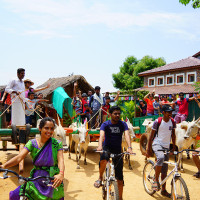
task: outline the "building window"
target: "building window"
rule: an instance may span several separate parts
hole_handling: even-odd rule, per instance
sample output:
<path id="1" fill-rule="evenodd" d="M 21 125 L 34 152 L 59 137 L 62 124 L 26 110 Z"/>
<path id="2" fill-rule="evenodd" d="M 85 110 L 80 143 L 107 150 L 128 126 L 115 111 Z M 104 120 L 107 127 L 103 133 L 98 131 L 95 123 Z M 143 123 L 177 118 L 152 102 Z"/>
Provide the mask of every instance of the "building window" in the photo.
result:
<path id="1" fill-rule="evenodd" d="M 180 73 L 182 74 L 176 74 L 176 84 L 184 84 L 185 80 L 184 73 Z"/>
<path id="2" fill-rule="evenodd" d="M 187 75 L 187 82 L 188 84 L 192 84 L 192 83 L 196 82 L 196 72 L 188 72 Z"/>
<path id="3" fill-rule="evenodd" d="M 172 75 L 167 75 L 166 78 L 166 84 L 169 85 L 173 85 L 174 83 L 174 76 Z"/>
<path id="4" fill-rule="evenodd" d="M 160 76 L 158 77 L 157 78 L 157 85 L 159 86 L 163 86 L 164 84 L 164 76 Z"/>
<path id="5" fill-rule="evenodd" d="M 148 78 L 148 87 L 154 87 L 155 85 L 155 77 L 152 77 Z"/>

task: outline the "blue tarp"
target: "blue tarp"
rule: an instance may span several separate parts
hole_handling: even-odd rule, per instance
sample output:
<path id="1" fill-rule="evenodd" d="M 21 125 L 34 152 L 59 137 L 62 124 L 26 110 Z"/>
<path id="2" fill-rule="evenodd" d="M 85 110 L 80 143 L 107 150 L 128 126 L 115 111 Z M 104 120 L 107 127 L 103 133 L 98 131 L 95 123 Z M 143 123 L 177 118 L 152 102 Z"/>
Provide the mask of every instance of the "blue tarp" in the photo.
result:
<path id="1" fill-rule="evenodd" d="M 65 91 L 62 87 L 58 87 L 58 88 L 54 90 L 53 95 L 53 100 L 52 98 L 53 105 L 55 109 L 61 118 L 63 118 L 63 105 L 64 105 L 66 110 L 67 110 L 70 116 L 72 117 L 73 113 L 73 107 L 71 103 L 72 103 L 72 100 Z"/>

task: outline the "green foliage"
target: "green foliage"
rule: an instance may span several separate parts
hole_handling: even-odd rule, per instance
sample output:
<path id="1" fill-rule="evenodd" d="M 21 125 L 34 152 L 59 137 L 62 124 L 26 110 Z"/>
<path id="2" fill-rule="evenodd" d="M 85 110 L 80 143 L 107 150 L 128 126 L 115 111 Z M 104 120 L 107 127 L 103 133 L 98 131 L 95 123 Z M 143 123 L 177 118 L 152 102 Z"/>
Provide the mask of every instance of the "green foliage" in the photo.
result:
<path id="1" fill-rule="evenodd" d="M 194 85 L 195 87 L 195 91 L 198 91 L 200 94 L 200 82 L 196 82 Z"/>
<path id="2" fill-rule="evenodd" d="M 145 90 L 143 91 L 138 91 L 137 94 L 137 98 L 139 98 L 139 100 L 143 100 L 144 96 L 146 96 L 149 92 Z"/>
<path id="3" fill-rule="evenodd" d="M 143 78 L 138 76 L 138 73 L 155 68 L 162 66 L 166 64 L 165 60 L 163 58 L 159 58 L 155 59 L 153 57 L 149 56 L 145 56 L 140 60 L 136 60 L 138 59 L 133 56 L 131 56 L 126 58 L 123 64 L 120 68 L 120 72 L 116 73 L 118 74 L 112 74 L 114 82 L 113 86 L 122 90 L 132 90 L 143 86 Z"/>
<path id="4" fill-rule="evenodd" d="M 65 127 L 69 127 L 71 124 L 72 123 L 72 119 L 70 117 L 67 113 L 64 113 L 63 118 L 63 123 Z"/>
<path id="5" fill-rule="evenodd" d="M 131 119 L 132 119 L 134 118 L 135 102 L 133 101 L 129 101 L 131 102 L 125 102 L 123 106 L 120 106 L 122 113 L 121 111 L 121 116 L 125 121 L 126 117 L 131 121 Z"/>
<path id="6" fill-rule="evenodd" d="M 200 0 L 179 0 L 179 2 L 185 5 L 185 6 L 189 4 L 191 2 L 192 3 L 192 7 L 195 9 L 196 8 L 200 8 Z"/>

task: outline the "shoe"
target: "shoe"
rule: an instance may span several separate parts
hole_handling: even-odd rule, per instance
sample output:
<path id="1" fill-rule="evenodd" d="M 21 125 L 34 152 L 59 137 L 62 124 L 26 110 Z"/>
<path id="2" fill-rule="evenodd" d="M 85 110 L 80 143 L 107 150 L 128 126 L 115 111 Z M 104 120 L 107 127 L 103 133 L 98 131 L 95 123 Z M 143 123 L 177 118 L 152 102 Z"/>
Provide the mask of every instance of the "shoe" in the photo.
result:
<path id="1" fill-rule="evenodd" d="M 166 191 L 167 190 L 162 190 L 161 193 L 161 195 L 166 197 L 171 198 L 171 194 Z"/>

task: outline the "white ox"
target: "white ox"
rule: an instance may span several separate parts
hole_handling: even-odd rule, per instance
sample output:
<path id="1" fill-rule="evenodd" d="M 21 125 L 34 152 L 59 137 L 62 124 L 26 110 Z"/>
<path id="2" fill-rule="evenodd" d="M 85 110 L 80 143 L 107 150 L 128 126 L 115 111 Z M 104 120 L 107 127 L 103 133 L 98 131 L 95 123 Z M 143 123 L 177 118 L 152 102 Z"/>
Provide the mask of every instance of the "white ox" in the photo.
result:
<path id="1" fill-rule="evenodd" d="M 77 164 L 77 169 L 80 169 L 80 164 L 81 152 L 83 148 L 84 158 L 84 165 L 87 165 L 86 156 L 87 151 L 90 140 L 90 137 L 88 133 L 87 135 L 87 130 L 85 124 L 86 123 L 82 124 L 78 129 L 75 122 L 69 127 L 74 129 L 72 130 L 74 131 L 78 130 L 78 134 L 69 134 L 69 159 L 71 159 L 70 151 L 72 147 L 72 143 L 74 142 L 75 144 L 75 148 L 74 146 L 76 156 Z M 77 151 L 79 145 L 79 158 L 77 155 Z"/>
<path id="2" fill-rule="evenodd" d="M 136 137 L 135 134 L 133 125 L 130 123 L 129 119 L 127 119 L 127 123 L 126 121 L 129 131 L 131 143 L 133 142 Z M 122 140 L 122 150 L 127 151 L 128 147 L 128 145 L 125 139 L 125 135 L 123 133 Z M 127 156 L 126 158 L 128 161 L 128 165 L 130 170 L 132 170 L 132 167 L 130 161 L 130 155 L 125 155 Z"/>
<path id="3" fill-rule="evenodd" d="M 177 124 L 176 133 L 176 145 L 178 146 L 178 150 L 181 151 L 181 150 L 190 148 L 191 145 L 195 145 L 196 143 L 196 139 L 200 126 L 200 118 L 195 121 L 194 118 L 192 122 L 183 122 L 179 124 Z M 183 158 L 182 154 L 179 154 L 178 161 L 180 170 L 183 171 Z"/>
<path id="4" fill-rule="evenodd" d="M 68 149 L 66 141 L 66 132 L 62 126 L 60 120 L 58 116 L 58 125 L 56 124 L 54 132 L 53 137 L 61 141 L 63 145 L 63 149 L 65 153 Z M 37 128 L 39 128 L 39 126 L 41 119 L 38 119 L 37 122 Z"/>
<path id="5" fill-rule="evenodd" d="M 176 125 L 175 133 L 176 135 L 176 146 L 178 147 L 178 151 L 182 151 L 181 150 L 190 148 L 191 145 L 195 144 L 196 137 L 198 132 L 198 128 L 200 127 L 199 120 L 198 118 L 198 120 L 190 122 L 186 122 L 186 121 L 180 123 Z M 151 129 L 153 125 L 153 121 L 151 120 L 145 119 L 143 125 L 146 126 L 147 139 L 149 139 L 150 133 L 151 133 Z M 179 168 L 183 173 L 183 156 L 181 152 L 178 156 L 178 164 Z"/>

